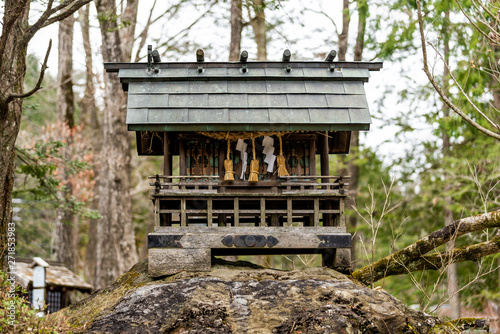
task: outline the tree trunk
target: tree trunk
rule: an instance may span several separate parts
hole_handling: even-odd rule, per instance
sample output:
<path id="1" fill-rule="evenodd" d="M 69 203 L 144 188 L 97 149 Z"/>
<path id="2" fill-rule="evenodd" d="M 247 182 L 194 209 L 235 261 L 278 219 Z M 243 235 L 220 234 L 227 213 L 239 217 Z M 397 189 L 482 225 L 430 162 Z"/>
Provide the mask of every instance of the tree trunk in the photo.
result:
<path id="1" fill-rule="evenodd" d="M 241 52 L 241 37 L 243 25 L 242 18 L 242 4 L 241 0 L 231 0 L 231 14 L 230 18 L 231 30 L 231 35 L 229 55 L 229 61 L 239 61 L 239 56 Z"/>
<path id="2" fill-rule="evenodd" d="M 80 110 L 80 119 L 86 129 L 92 129 L 91 138 L 93 138 L 93 142 L 99 143 L 102 142 L 95 137 L 99 134 L 100 125 L 99 124 L 99 117 L 95 99 L 95 86 L 93 80 L 94 80 L 93 65 L 92 52 L 90 40 L 90 33 L 89 14 L 90 4 L 80 9 L 78 18 L 81 28 L 83 44 L 85 55 L 86 81 L 84 94 L 83 98 L 79 101 Z M 93 149 L 99 148 L 101 145 L 93 145 Z"/>
<path id="3" fill-rule="evenodd" d="M 66 146 L 63 150 L 64 160 L 70 160 L 69 149 L 73 142 L 73 137 L 72 133 L 75 126 L 74 111 L 74 100 L 72 74 L 73 70 L 72 64 L 73 52 L 73 35 L 74 17 L 71 16 L 59 22 L 58 44 L 59 48 L 58 55 L 58 76 L 57 99 L 57 114 L 60 126 L 67 127 L 67 131 L 61 131 L 68 136 L 62 139 L 66 142 Z M 59 208 L 56 221 L 56 238 L 55 242 L 56 256 L 57 261 L 64 263 L 71 270 L 75 270 L 77 257 L 77 239 L 78 233 L 77 218 L 74 213 L 73 208 L 66 206 Z M 58 197 L 68 199 L 72 196 L 73 188 L 68 177 L 68 172 L 64 166 L 61 175 L 61 183 L 65 186 L 63 190 L 59 192 Z"/>
<path id="4" fill-rule="evenodd" d="M 89 13 L 90 5 L 81 8 L 79 12 L 79 22 L 81 27 L 83 44 L 85 54 L 86 80 L 84 95 L 79 102 L 81 113 L 81 121 L 84 125 L 84 129 L 88 131 L 94 158 L 93 170 L 96 181 L 94 188 L 94 197 L 92 203 L 92 210 L 98 210 L 99 196 L 99 185 L 100 155 L 102 139 L 102 135 L 99 122 L 98 110 L 96 106 L 95 95 L 94 76 L 92 66 L 92 52 L 90 40 L 90 34 Z M 90 281 L 94 281 L 94 276 L 96 264 L 96 254 L 97 238 L 91 236 L 97 235 L 97 228 L 98 220 L 93 219 L 88 221 L 88 225 L 87 232 L 89 236 L 86 247 L 84 271 L 86 278 Z"/>
<path id="5" fill-rule="evenodd" d="M 128 0 L 124 11 L 121 17 L 121 22 L 127 22 L 127 25 L 119 29 L 122 53 L 121 62 L 130 62 L 132 55 L 132 50 L 134 45 L 136 24 L 137 22 L 137 16 L 139 0 Z"/>
<path id="6" fill-rule="evenodd" d="M 253 29 L 254 33 L 255 40 L 257 45 L 257 60 L 263 61 L 267 60 L 267 30 L 265 18 L 264 4 L 264 0 L 254 0 L 253 5 L 255 16 L 251 20 L 251 25 Z"/>
<path id="7" fill-rule="evenodd" d="M 7 234 L 9 227 L 12 234 L 9 238 L 15 238 L 15 227 L 12 221 L 12 195 L 14 179 L 15 144 L 19 132 L 22 110 L 23 99 L 35 93 L 41 86 L 48 56 L 49 48 L 36 86 L 28 92 L 24 92 L 24 77 L 26 70 L 26 58 L 28 43 L 37 31 L 41 28 L 63 19 L 72 14 L 81 7 L 92 0 L 73 0 L 58 4 L 61 14 L 56 14 L 52 7 L 53 1 L 48 2 L 47 7 L 31 26 L 29 22 L 30 0 L 4 0 L 3 11 L 2 33 L 0 37 L 0 148 L 1 152 L 0 157 L 0 268 L 4 269 L 6 255 L 11 256 L 8 245 Z"/>
<path id="8" fill-rule="evenodd" d="M 20 127 L 23 99 L 15 98 L 10 103 L 7 99 L 10 94 L 19 94 L 23 93 L 24 77 L 26 69 L 27 42 L 22 37 L 24 33 L 23 25 L 27 19 L 29 11 L 29 1 L 6 0 L 4 4 L 4 14 L 0 50 L 0 151 L 0 198 L 0 269 L 5 270 L 5 256 L 15 256 L 13 239 L 8 241 L 7 231 L 15 234 L 15 226 L 13 222 L 12 201 L 12 195 L 14 182 L 15 144 Z M 8 22 L 11 20 L 15 20 L 9 27 Z"/>
<path id="9" fill-rule="evenodd" d="M 102 126 L 103 132 L 102 153 L 99 190 L 99 212 L 102 218 L 97 225 L 96 244 L 96 265 L 94 277 L 94 288 L 98 289 L 107 285 L 138 261 L 134 233 L 131 208 L 130 187 L 130 144 L 125 119 L 126 97 L 122 90 L 120 79 L 116 76 L 104 74 L 105 88 L 105 106 Z M 104 62 L 121 62 L 125 61 L 122 51 L 129 49 L 122 45 L 117 23 L 113 18 L 116 14 L 114 0 L 96 1 L 97 12 L 104 16 L 99 20 L 102 39 L 102 54 Z"/>
<path id="10" fill-rule="evenodd" d="M 359 131 L 352 131 L 351 135 L 350 148 L 352 153 L 350 154 L 348 162 L 348 174 L 351 178 L 349 182 L 349 197 L 347 203 L 347 207 L 350 208 L 356 201 L 358 191 L 359 175 L 359 167 L 355 162 L 359 156 Z M 354 49 L 354 61 L 362 61 L 363 52 L 364 50 L 365 30 L 368 13 L 368 4 L 366 0 L 358 0 L 358 25 L 355 48 Z M 358 219 L 357 215 L 350 215 L 348 219 L 348 225 L 353 231 L 356 230 Z M 357 255 L 354 251 L 357 249 L 356 244 L 359 239 L 355 238 L 353 240 L 353 245 L 351 249 L 351 258 L 354 264 L 356 259 Z M 345 41 L 347 47 L 347 40 L 346 42 Z"/>
<path id="11" fill-rule="evenodd" d="M 460 318 L 460 303 L 458 281 L 457 263 L 449 263 L 447 270 L 447 277 L 449 304 L 451 309 L 450 319 L 456 319 Z M 444 177 L 445 189 L 444 222 L 445 226 L 451 224 L 453 221 L 453 213 L 450 208 L 452 204 L 452 199 L 449 194 L 451 187 L 447 184 L 451 181 L 445 172 Z M 448 9 L 445 14 L 442 31 L 443 38 L 444 58 L 445 62 L 448 63 L 450 56 L 450 47 L 449 43 L 450 37 L 449 24 L 450 12 Z M 447 133 L 447 129 L 445 127 L 442 134 L 442 152 L 445 163 L 448 163 L 448 159 L 450 155 L 450 146 L 451 148 L 450 138 Z M 445 64 L 443 71 L 443 92 L 446 97 L 450 98 L 449 86 L 450 74 L 447 66 Z M 447 104 L 443 104 L 443 120 L 450 116 L 450 109 Z M 447 250 L 454 250 L 454 238 L 446 244 Z"/>
<path id="12" fill-rule="evenodd" d="M 348 43 L 348 38 L 350 18 L 349 5 L 349 0 L 344 0 L 343 3 L 342 26 L 342 30 L 339 36 L 338 35 L 339 41 L 339 47 L 338 57 L 339 61 L 344 61 L 346 60 L 346 56 Z"/>

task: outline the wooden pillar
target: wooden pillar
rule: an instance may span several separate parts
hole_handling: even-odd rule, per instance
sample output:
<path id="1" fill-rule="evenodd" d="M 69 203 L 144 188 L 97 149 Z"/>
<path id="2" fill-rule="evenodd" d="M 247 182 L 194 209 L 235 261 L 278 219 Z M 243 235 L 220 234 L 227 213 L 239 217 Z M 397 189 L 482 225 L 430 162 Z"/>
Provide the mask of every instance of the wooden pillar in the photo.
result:
<path id="1" fill-rule="evenodd" d="M 309 150 L 309 173 L 311 176 L 315 176 L 316 174 L 316 139 L 314 139 L 310 141 Z"/>
<path id="2" fill-rule="evenodd" d="M 329 176 L 330 174 L 329 158 L 328 131 L 325 131 L 324 135 L 320 135 L 321 149 L 321 176 Z M 333 226 L 332 214 L 323 213 L 323 226 Z M 325 207 L 327 210 L 331 210 L 332 206 L 330 201 L 327 198 Z M 329 182 L 329 179 L 322 179 L 323 183 Z"/>
<path id="3" fill-rule="evenodd" d="M 225 148 L 225 142 L 223 141 L 219 141 L 218 158 L 219 156 L 219 166 L 218 170 L 219 178 L 219 183 L 218 192 L 221 193 L 225 193 L 226 191 L 226 187 L 222 186 L 221 185 L 224 180 L 225 170 L 224 164 L 224 160 L 227 159 L 225 155 L 227 151 Z M 227 224 L 227 215 L 223 213 L 221 213 L 217 215 L 218 217 L 219 225 L 224 226 L 228 225 Z M 228 159 L 231 157 L 227 157 Z"/>
<path id="4" fill-rule="evenodd" d="M 164 138 L 163 142 L 164 156 L 163 175 L 168 176 L 172 176 L 172 159 L 170 137 L 168 132 L 164 132 Z M 161 214 L 160 225 L 165 226 L 171 226 L 172 218 L 172 213 Z M 165 179 L 164 182 L 172 182 L 172 179 Z M 156 200 L 159 201 L 159 199 Z"/>
<path id="5" fill-rule="evenodd" d="M 187 158 L 185 145 L 185 141 L 181 138 L 179 138 L 179 175 L 184 176 L 188 175 L 187 174 Z"/>
<path id="6" fill-rule="evenodd" d="M 329 157 L 328 136 L 328 131 L 324 131 L 326 132 L 324 134 L 319 136 L 320 141 L 321 153 L 321 175 L 324 176 L 329 176 Z M 323 183 L 324 182 L 325 182 L 329 179 L 324 179 Z"/>
<path id="7" fill-rule="evenodd" d="M 225 155 L 227 151 L 227 149 L 224 149 L 224 141 L 219 141 L 218 154 L 219 163 L 218 164 L 218 174 L 222 182 L 224 179 L 225 172 L 224 165 L 224 160 L 226 159 Z M 227 157 L 228 160 L 231 157 Z"/>
<path id="8" fill-rule="evenodd" d="M 321 255 L 322 253 L 322 266 L 330 268 L 336 268 L 336 255 L 337 249 L 333 248 L 327 248 L 323 250 L 322 249 Z"/>
<path id="9" fill-rule="evenodd" d="M 172 158 L 170 141 L 170 137 L 168 133 L 169 132 L 164 132 L 164 142 L 163 140 L 164 156 L 163 175 L 167 176 L 171 176 L 172 174 Z"/>

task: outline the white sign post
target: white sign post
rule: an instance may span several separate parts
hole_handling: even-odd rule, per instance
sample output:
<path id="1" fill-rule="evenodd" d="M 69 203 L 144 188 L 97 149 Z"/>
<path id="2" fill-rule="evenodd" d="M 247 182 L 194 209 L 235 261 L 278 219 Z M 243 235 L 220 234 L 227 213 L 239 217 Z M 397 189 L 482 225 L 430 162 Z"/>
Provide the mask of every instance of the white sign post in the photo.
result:
<path id="1" fill-rule="evenodd" d="M 38 318 L 44 315 L 43 307 L 45 303 L 45 298 L 46 276 L 46 269 L 49 265 L 43 259 L 39 257 L 35 257 L 32 265 L 33 269 L 33 295 L 32 302 L 34 309 L 41 310 L 41 311 L 37 313 Z"/>

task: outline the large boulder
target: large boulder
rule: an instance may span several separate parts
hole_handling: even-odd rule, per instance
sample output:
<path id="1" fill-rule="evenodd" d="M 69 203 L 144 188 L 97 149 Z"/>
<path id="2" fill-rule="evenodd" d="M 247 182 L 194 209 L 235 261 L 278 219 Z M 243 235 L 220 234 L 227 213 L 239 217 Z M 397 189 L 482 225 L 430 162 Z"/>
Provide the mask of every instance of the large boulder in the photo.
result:
<path id="1" fill-rule="evenodd" d="M 214 260 L 211 273 L 192 273 L 184 272 L 154 280 L 147 275 L 147 261 L 139 263 L 108 288 L 96 292 L 88 298 L 60 312 L 79 331 L 90 333 L 268 333 L 427 333 L 441 323 L 440 319 L 407 308 L 400 301 L 383 291 L 371 289 L 333 270 L 325 268 L 309 268 L 298 271 L 284 271 L 267 269 L 242 262 L 229 262 Z"/>

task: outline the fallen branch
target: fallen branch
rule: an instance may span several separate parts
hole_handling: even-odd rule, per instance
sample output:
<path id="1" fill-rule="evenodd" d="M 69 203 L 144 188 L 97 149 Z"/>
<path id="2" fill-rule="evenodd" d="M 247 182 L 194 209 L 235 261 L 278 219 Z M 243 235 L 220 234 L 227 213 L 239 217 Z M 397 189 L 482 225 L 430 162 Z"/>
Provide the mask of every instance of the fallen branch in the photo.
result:
<path id="1" fill-rule="evenodd" d="M 434 256 L 441 257 L 446 256 L 446 252 L 441 254 L 434 254 L 426 257 L 425 254 L 453 239 L 465 234 L 490 228 L 500 227 L 500 210 L 458 220 L 436 231 L 408 246 L 372 264 L 355 271 L 352 275 L 354 278 L 366 284 L 370 283 L 373 275 L 373 283 L 387 276 L 403 274 L 408 272 L 409 267 L 410 271 L 423 270 L 411 268 L 420 268 L 419 265 L 423 267 L 423 260 L 430 267 L 430 263 L 434 263 L 435 267 L 440 267 L 447 261 L 438 262 Z M 493 253 L 491 253 L 477 257 L 472 256 L 472 253 L 459 248 L 454 250 L 458 252 L 460 250 L 470 258 L 464 258 L 456 253 L 457 262 L 468 260 L 473 260 Z M 466 247 L 473 251 L 475 246 L 491 249 L 492 245 L 485 245 L 481 244 Z M 498 236 L 488 242 L 498 243 Z M 499 252 L 500 248 L 493 252 Z"/>
<path id="2" fill-rule="evenodd" d="M 409 263 L 406 268 L 398 267 L 393 270 L 391 270 L 390 275 L 406 274 L 409 270 L 410 272 L 425 270 L 437 270 L 450 264 L 466 261 L 476 261 L 483 257 L 500 252 L 500 237 L 496 237 L 491 240 L 473 245 L 456 248 L 449 251 L 422 256 L 419 260 Z"/>

